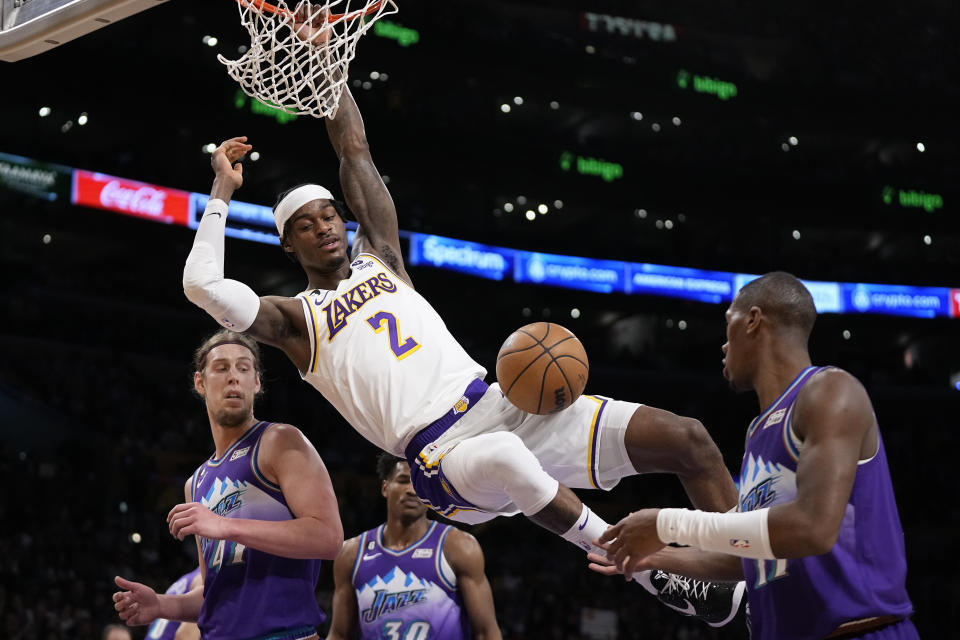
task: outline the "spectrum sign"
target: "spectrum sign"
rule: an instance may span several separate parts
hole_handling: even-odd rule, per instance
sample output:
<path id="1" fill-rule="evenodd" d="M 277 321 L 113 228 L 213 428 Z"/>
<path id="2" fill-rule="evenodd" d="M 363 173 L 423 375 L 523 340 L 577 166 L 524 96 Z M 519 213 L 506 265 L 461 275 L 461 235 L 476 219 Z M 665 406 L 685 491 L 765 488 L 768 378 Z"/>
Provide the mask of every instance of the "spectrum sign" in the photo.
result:
<path id="1" fill-rule="evenodd" d="M 741 287 L 757 275 L 642 263 L 635 263 L 524 251 L 427 234 L 413 233 L 400 229 L 399 237 L 409 240 L 408 264 L 452 270 L 488 279 L 625 295 L 657 295 L 720 304 L 730 302 Z M 206 204 L 208 196 L 74 168 L 71 183 L 71 203 L 196 229 Z M 879 314 L 925 318 L 942 317 L 960 318 L 960 288 L 816 281 L 804 281 L 819 312 Z M 43 199 L 54 199 L 70 168 L 4 154 L 0 156 L 0 187 L 22 191 Z M 233 200 L 225 235 L 261 242 L 279 244 L 270 207 Z M 348 239 L 351 244 L 357 223 L 347 223 Z"/>

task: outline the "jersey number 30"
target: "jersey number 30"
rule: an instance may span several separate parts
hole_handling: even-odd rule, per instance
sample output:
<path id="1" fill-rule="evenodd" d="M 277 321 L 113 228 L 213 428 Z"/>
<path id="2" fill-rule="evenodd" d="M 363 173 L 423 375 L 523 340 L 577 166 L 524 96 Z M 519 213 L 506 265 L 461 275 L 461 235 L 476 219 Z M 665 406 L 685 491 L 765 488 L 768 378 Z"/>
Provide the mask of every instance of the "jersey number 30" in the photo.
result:
<path id="1" fill-rule="evenodd" d="M 430 623 L 421 621 L 412 622 L 404 631 L 402 621 L 386 621 L 383 627 L 383 637 L 392 640 L 425 640 L 430 637 Z"/>
<path id="2" fill-rule="evenodd" d="M 365 319 L 366 321 L 373 329 L 376 333 L 380 333 L 386 327 L 389 335 L 390 347 L 393 353 L 398 360 L 402 360 L 420 348 L 420 344 L 410 336 L 401 340 L 397 318 L 392 313 L 385 311 L 381 311 Z"/>

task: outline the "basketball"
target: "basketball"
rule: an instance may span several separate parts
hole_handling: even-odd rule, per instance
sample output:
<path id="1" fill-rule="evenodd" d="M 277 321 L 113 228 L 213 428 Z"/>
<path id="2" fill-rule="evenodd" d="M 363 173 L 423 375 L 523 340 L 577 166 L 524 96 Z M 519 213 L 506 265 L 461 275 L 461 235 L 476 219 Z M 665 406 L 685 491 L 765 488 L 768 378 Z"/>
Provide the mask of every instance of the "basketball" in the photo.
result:
<path id="1" fill-rule="evenodd" d="M 538 322 L 521 327 L 510 335 L 502 346 L 497 356 L 496 373 L 501 389 L 511 403 L 527 413 L 543 415 L 560 411 L 571 405 L 583 392 L 588 378 L 589 364 L 583 345 L 571 331 L 555 323 Z"/>

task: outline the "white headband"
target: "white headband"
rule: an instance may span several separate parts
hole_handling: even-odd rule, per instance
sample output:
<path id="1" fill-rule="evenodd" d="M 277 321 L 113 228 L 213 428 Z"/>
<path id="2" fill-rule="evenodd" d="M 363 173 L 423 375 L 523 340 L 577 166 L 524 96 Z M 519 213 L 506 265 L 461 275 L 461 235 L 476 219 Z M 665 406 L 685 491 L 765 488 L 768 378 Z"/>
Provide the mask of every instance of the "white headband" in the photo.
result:
<path id="1" fill-rule="evenodd" d="M 308 184 L 298 187 L 285 196 L 277 206 L 274 213 L 278 234 L 282 236 L 285 223 L 304 205 L 314 200 L 320 199 L 335 200 L 330 191 L 320 185 Z"/>

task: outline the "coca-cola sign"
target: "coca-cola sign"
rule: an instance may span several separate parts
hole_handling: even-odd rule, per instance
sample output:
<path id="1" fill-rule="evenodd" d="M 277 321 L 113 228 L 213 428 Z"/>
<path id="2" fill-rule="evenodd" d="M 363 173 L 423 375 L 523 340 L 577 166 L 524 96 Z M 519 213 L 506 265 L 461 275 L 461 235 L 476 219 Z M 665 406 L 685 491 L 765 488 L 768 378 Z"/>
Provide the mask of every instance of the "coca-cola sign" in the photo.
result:
<path id="1" fill-rule="evenodd" d="M 72 203 L 113 211 L 128 215 L 147 218 L 169 224 L 173 223 L 185 226 L 187 222 L 190 196 L 188 192 L 147 184 L 98 173 L 76 170 L 74 174 L 72 196 Z"/>

